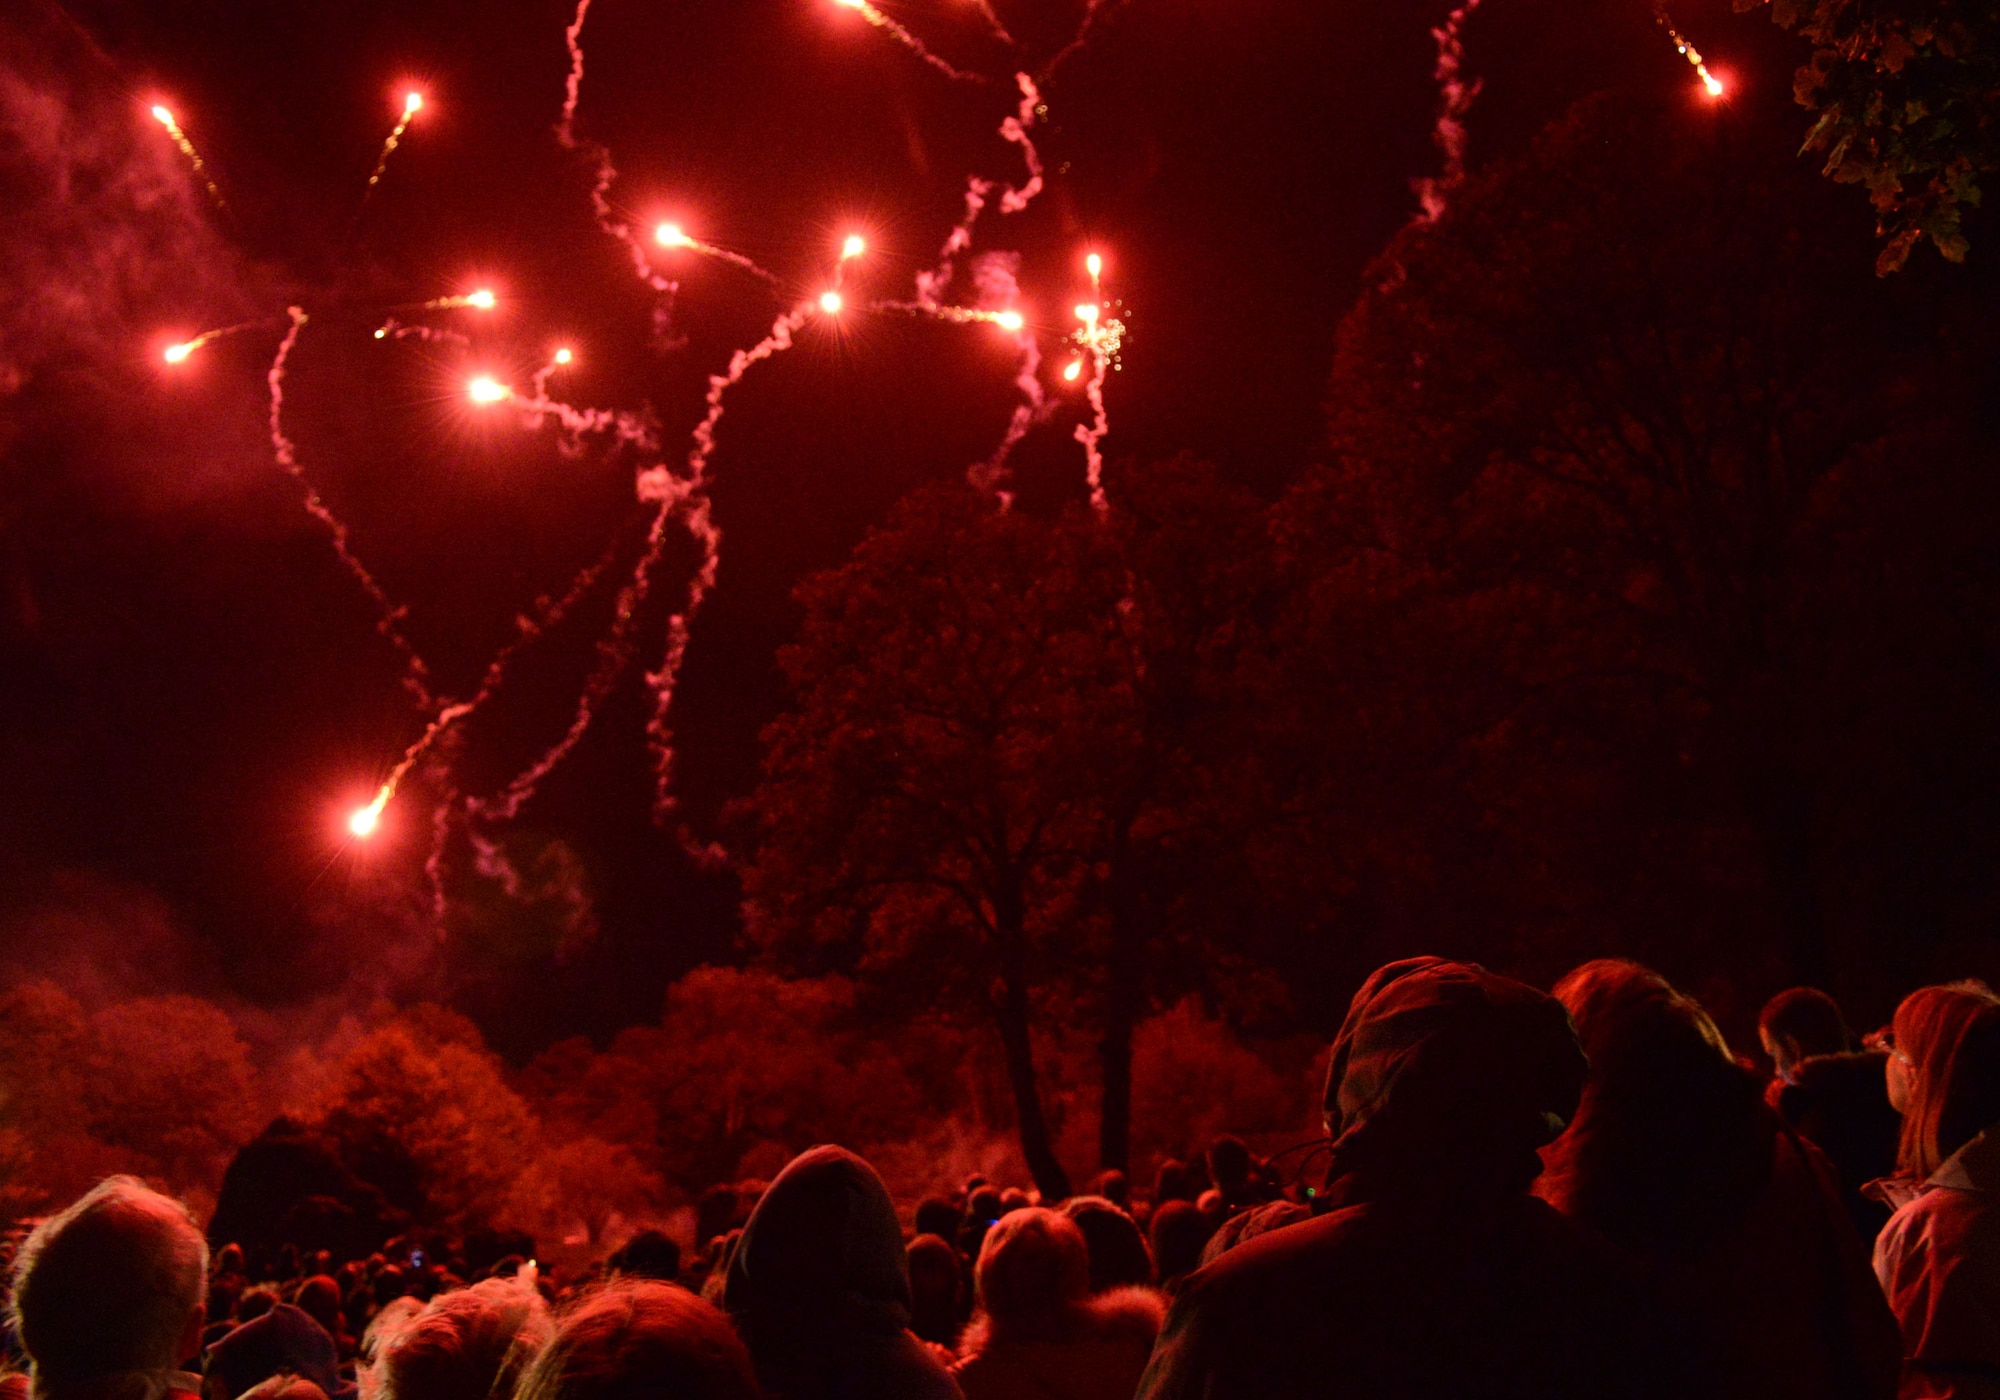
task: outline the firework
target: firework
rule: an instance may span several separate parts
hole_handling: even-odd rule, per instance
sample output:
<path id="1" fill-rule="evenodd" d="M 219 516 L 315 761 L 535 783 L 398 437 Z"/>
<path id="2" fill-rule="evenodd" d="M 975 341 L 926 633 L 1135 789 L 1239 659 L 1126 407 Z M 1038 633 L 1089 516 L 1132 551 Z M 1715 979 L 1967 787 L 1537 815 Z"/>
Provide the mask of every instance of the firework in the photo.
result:
<path id="1" fill-rule="evenodd" d="M 1674 44 L 1678 52 L 1695 72 L 1709 98 L 1718 98 L 1722 96 L 1725 90 L 1722 82 L 1711 73 L 1699 51 L 1674 26 L 1664 6 L 1656 6 L 1655 13 L 1656 22 Z"/>
<path id="2" fill-rule="evenodd" d="M 954 81 L 981 83 L 985 81 L 981 76 L 959 69 L 934 53 L 908 29 L 881 11 L 868 0 L 833 0 L 838 6 L 854 10 L 871 25 L 891 35 L 896 41 L 925 62 Z"/>
<path id="3" fill-rule="evenodd" d="M 404 658 L 403 684 L 422 710 L 431 711 L 438 705 L 431 688 L 428 667 L 400 628 L 406 609 L 394 603 L 350 548 L 348 527 L 324 503 L 297 460 L 295 445 L 284 432 L 282 419 L 284 382 L 289 360 L 309 317 L 300 307 L 288 307 L 290 323 L 267 374 L 269 397 L 269 434 L 276 463 L 303 488 L 305 509 L 327 529 L 338 557 L 377 607 L 377 632 L 390 642 Z"/>
<path id="4" fill-rule="evenodd" d="M 627 248 L 638 278 L 657 293 L 670 299 L 677 291 L 677 284 L 653 268 L 644 240 L 629 224 L 617 217 L 609 198 L 610 188 L 618 175 L 607 148 L 600 144 L 583 142 L 575 135 L 575 122 L 580 100 L 586 60 L 581 41 L 592 0 L 579 0 L 572 21 L 565 31 L 565 42 L 570 64 L 565 86 L 565 97 L 555 130 L 559 143 L 567 150 L 592 154 L 596 167 L 590 194 L 593 210 L 600 228 Z"/>
<path id="5" fill-rule="evenodd" d="M 730 264 L 757 276 L 773 287 L 781 285 L 778 277 L 741 253 L 696 238 L 686 233 L 680 225 L 670 222 L 658 224 L 654 234 L 655 242 L 668 249 L 686 249 Z"/>
<path id="6" fill-rule="evenodd" d="M 190 340 L 169 345 L 162 351 L 162 357 L 167 364 L 176 365 L 183 363 L 195 352 L 213 341 L 247 330 L 270 325 L 269 320 L 258 320 L 235 324 L 202 332 Z"/>
<path id="7" fill-rule="evenodd" d="M 424 107 L 424 99 L 421 93 L 413 90 L 406 94 L 402 111 L 387 138 L 362 195 L 363 209 L 369 196 L 383 177 L 389 161 L 413 118 Z"/>
<path id="8" fill-rule="evenodd" d="M 1093 510 L 1102 515 L 1108 511 L 1108 501 L 1103 490 L 1101 441 L 1110 429 L 1104 395 L 1104 383 L 1122 336 L 1122 324 L 1104 316 L 1101 279 L 1104 264 L 1100 254 L 1093 252 L 1086 257 L 1086 268 L 1091 283 L 1092 301 L 1077 305 L 1074 311 L 1083 328 L 1077 335 L 1090 360 L 1090 375 L 1085 387 L 1092 414 L 1090 422 L 1077 424 L 1073 435 L 1086 451 L 1086 478 Z M 1074 380 L 1078 375 L 1066 371 L 1065 377 Z M 1072 367 L 1080 372 L 1080 364 Z"/>
<path id="9" fill-rule="evenodd" d="M 155 104 L 150 109 L 151 114 L 165 129 L 170 137 L 186 158 L 217 209 L 226 212 L 227 206 L 217 187 L 209 176 L 202 158 L 170 109 L 163 105 Z"/>

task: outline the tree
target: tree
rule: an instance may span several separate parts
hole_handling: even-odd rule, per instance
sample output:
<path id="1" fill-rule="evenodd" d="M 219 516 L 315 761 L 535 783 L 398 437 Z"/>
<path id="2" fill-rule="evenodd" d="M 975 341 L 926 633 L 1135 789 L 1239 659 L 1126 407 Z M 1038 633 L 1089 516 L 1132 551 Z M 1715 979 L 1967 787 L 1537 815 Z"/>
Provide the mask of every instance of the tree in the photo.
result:
<path id="1" fill-rule="evenodd" d="M 1810 61 L 1795 76 L 1795 99 L 1815 115 L 1804 149 L 1825 153 L 1825 174 L 1844 183 L 1865 184 L 1878 215 L 1878 233 L 1886 240 L 1875 265 L 1878 275 L 1901 269 L 1918 241 L 1928 237 L 1946 259 L 1963 262 L 1970 245 L 1963 226 L 1965 211 L 1982 203 L 1980 180 L 2000 168 L 2000 5 L 1990 0 L 1734 0 L 1739 12 L 1769 3 L 1775 23 L 1798 31 L 1815 46 Z"/>
<path id="2" fill-rule="evenodd" d="M 1407 847 L 1384 858 L 1431 864 L 1402 887 L 1472 885 L 1454 917 L 1477 922 L 1497 877 L 1541 904 L 1526 917 L 1583 926 L 1608 912 L 1561 861 L 1594 860 L 1602 889 L 1645 918 L 1643 867 L 1674 902 L 1708 882 L 1734 911 L 1768 899 L 1795 977 L 1824 973 L 1822 757 L 1802 722 L 1817 702 L 1796 645 L 1813 598 L 1810 545 L 1861 453 L 1889 441 L 1916 473 L 1922 437 L 1950 400 L 1924 391 L 1936 367 L 1923 291 L 1856 280 L 1867 253 L 1826 217 L 1819 191 L 1758 139 L 1772 117 L 1749 106 L 1695 124 L 1670 104 L 1626 91 L 1587 102 L 1545 133 L 1527 159 L 1469 185 L 1445 219 L 1401 235 L 1340 330 L 1331 401 L 1334 459 L 1289 501 L 1283 532 L 1304 579 L 1282 663 L 1299 712 L 1291 732 L 1324 735 L 1304 812 L 1367 847 L 1376 814 L 1408 809 Z M 1375 690 L 1328 671 L 1363 662 L 1386 645 Z M 1567 820 L 1557 845 L 1531 844 Z"/>

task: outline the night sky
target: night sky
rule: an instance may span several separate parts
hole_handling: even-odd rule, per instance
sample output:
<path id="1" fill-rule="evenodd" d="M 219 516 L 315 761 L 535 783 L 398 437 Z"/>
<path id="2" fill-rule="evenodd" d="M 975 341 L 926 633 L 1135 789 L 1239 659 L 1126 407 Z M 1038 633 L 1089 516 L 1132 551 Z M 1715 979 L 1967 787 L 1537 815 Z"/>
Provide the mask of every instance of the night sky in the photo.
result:
<path id="1" fill-rule="evenodd" d="M 683 458 L 708 376 L 825 278 L 842 235 L 861 230 L 871 249 L 848 273 L 858 297 L 904 298 L 957 216 L 967 175 L 1019 181 L 1018 154 L 997 136 L 1017 66 L 1041 71 L 1084 19 L 1072 0 L 994 0 L 1025 58 L 988 37 L 970 0 L 914 0 L 889 11 L 984 84 L 952 83 L 833 0 L 595 0 L 577 132 L 616 162 L 613 206 L 640 227 L 668 218 L 777 272 L 783 294 L 722 263 L 662 252 L 676 295 L 655 297 L 590 211 L 591 159 L 557 144 L 569 5 L 511 0 L 273 4 L 266 0 L 29 0 L 1 22 L 0 554 L 0 963 L 59 974 L 92 995 L 177 988 L 300 1016 L 378 993 L 452 997 L 512 1053 L 656 1015 L 667 979 L 732 952 L 735 889 L 726 873 L 702 873 L 654 823 L 637 666 L 509 836 L 509 851 L 548 888 L 520 902 L 470 890 L 440 946 L 421 879 L 431 792 L 414 782 L 367 846 L 345 842 L 342 822 L 422 729 L 370 608 L 269 453 L 265 378 L 291 301 L 315 312 L 286 380 L 286 424 L 305 470 L 343 520 L 447 692 L 467 692 L 522 611 L 615 543 L 626 570 L 644 525 L 628 455 L 558 452 L 555 434 L 465 404 L 465 376 L 484 370 L 521 384 L 557 342 L 580 358 L 551 391 L 575 404 L 655 413 L 668 460 Z M 1046 190 L 1024 215 L 984 218 L 973 251 L 1018 250 L 1022 307 L 1056 366 L 1093 248 L 1130 328 L 1110 389 L 1111 458 L 1201 454 L 1268 496 L 1316 457 L 1334 329 L 1369 260 L 1417 208 L 1410 183 L 1437 170 L 1432 34 L 1449 6 L 1360 0 L 1104 0 L 1087 43 L 1044 82 Z M 863 314 L 816 326 L 732 393 L 713 470 L 722 578 L 698 619 L 674 717 L 685 815 L 704 838 L 754 782 L 757 729 L 784 701 L 773 657 L 795 623 L 789 590 L 804 573 L 834 564 L 913 485 L 956 475 L 992 450 L 1014 402 L 1012 349 L 989 328 Z M 1644 0 L 1486 0 L 1465 28 L 1473 166 L 1506 156 L 1581 95 L 1638 84 L 1693 86 Z M 463 734 L 454 769 L 468 792 L 499 787 L 561 732 L 610 606 L 608 590 L 525 655 L 508 688 Z M 1674 12 L 1745 102 L 1779 100 L 1797 56 L 1764 19 L 1709 0 Z M 1050 509 L 1083 493 L 1077 405 L 1037 430 L 1014 460 L 1022 509 Z M 472 348 L 370 338 L 386 307 L 493 286 L 496 312 L 397 313 L 471 335 Z M 229 205 L 217 214 L 146 108 L 163 100 L 180 116 Z M 677 533 L 639 652 L 649 666 L 696 553 Z M 364 212 L 360 192 L 408 88 L 428 99 Z M 167 371 L 159 349 L 202 329 L 270 317 Z"/>

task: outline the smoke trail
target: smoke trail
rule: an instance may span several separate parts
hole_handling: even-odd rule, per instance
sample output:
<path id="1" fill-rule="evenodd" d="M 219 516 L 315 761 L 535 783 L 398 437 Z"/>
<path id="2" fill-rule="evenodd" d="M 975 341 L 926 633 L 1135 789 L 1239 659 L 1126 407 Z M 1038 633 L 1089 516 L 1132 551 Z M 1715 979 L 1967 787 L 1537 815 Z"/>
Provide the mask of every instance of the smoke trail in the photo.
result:
<path id="1" fill-rule="evenodd" d="M 415 338 L 427 342 L 437 342 L 454 344 L 462 348 L 469 348 L 471 343 L 468 337 L 459 332 L 420 324 L 406 324 L 390 316 L 372 333 L 375 340 Z"/>
<path id="2" fill-rule="evenodd" d="M 972 0 L 972 4 L 986 22 L 992 35 L 1000 42 L 1010 48 L 1018 48 L 1017 42 L 1005 27 L 989 0 Z"/>
<path id="3" fill-rule="evenodd" d="M 1093 510 L 1101 517 L 1107 513 L 1109 508 L 1102 481 L 1103 460 L 1100 443 L 1109 430 L 1108 415 L 1103 390 L 1115 347 L 1115 340 L 1107 340 L 1107 319 L 1104 314 L 1101 281 L 1101 260 L 1093 252 L 1088 261 L 1093 301 L 1077 309 L 1084 322 L 1083 343 L 1091 358 L 1092 370 L 1086 388 L 1087 398 L 1092 410 L 1092 420 L 1075 426 L 1073 437 L 1084 446 L 1086 454 L 1086 478 Z"/>
<path id="4" fill-rule="evenodd" d="M 1057 52 L 1043 68 L 1039 76 L 1041 82 L 1047 82 L 1066 61 L 1085 48 L 1099 25 L 1112 13 L 1121 7 L 1125 0 L 1088 0 L 1085 14 L 1075 37 L 1062 49 Z"/>
<path id="5" fill-rule="evenodd" d="M 716 445 L 716 433 L 726 409 L 726 394 L 756 364 L 790 348 L 795 334 L 812 313 L 812 303 L 802 303 L 776 317 L 768 334 L 755 346 L 735 352 L 725 374 L 711 376 L 704 417 L 696 427 L 684 478 L 669 478 L 663 467 L 640 483 L 641 497 L 661 500 L 662 515 L 684 503 L 687 528 L 702 548 L 702 561 L 689 583 L 684 606 L 669 619 L 667 644 L 660 668 L 645 677 L 654 694 L 654 708 L 646 733 L 655 758 L 655 820 L 663 823 L 672 817 L 679 805 L 670 788 L 676 756 L 669 717 L 693 619 L 715 582 L 719 567 L 721 533 L 712 516 L 708 491 L 708 470 Z M 698 858 L 719 854 L 719 847 L 694 848 L 684 839 Z"/>
<path id="6" fill-rule="evenodd" d="M 967 480 L 977 488 L 995 493 L 1005 504 L 1011 497 L 1002 489 L 1011 453 L 1028 432 L 1047 417 L 1048 403 L 1039 375 L 1041 354 L 1037 337 L 1022 325 L 1019 334 L 1021 355 L 1014 383 L 1022 398 L 1013 410 L 1003 437 L 988 458 L 967 468 Z M 978 261 L 973 275 L 983 301 L 1011 305 L 1019 298 L 1016 271 L 1017 255 L 990 253 Z"/>
<path id="7" fill-rule="evenodd" d="M 429 669 L 399 627 L 407 609 L 392 602 L 369 571 L 351 551 L 347 526 L 326 506 L 298 463 L 294 443 L 285 435 L 282 424 L 283 388 L 288 360 L 309 317 L 296 305 L 287 308 L 291 323 L 268 372 L 270 439 L 277 464 L 305 490 L 304 507 L 328 530 L 338 557 L 375 604 L 379 615 L 376 630 L 393 644 L 405 660 L 402 683 L 425 712 L 436 710 L 438 702 L 431 689 Z"/>
<path id="8" fill-rule="evenodd" d="M 631 255 L 636 275 L 652 289 L 670 299 L 677 291 L 677 283 L 652 268 L 643 239 L 626 223 L 617 217 L 609 200 L 609 189 L 618 176 L 607 147 L 598 143 L 581 141 L 574 132 L 584 73 L 585 56 L 581 41 L 592 0 L 579 0 L 572 21 L 564 33 L 570 64 L 565 86 L 565 98 L 555 130 L 559 143 L 567 150 L 591 155 L 597 164 L 590 195 L 595 216 L 602 231 L 624 244 Z"/>
<path id="9" fill-rule="evenodd" d="M 1464 53 L 1462 38 L 1464 25 L 1483 0 L 1465 0 L 1448 15 L 1444 25 L 1430 30 L 1438 50 L 1434 76 L 1439 86 L 1440 104 L 1433 139 L 1443 159 L 1440 174 L 1416 181 L 1424 222 L 1435 222 L 1445 211 L 1449 194 L 1465 179 L 1464 155 L 1467 137 L 1465 118 L 1483 86 L 1481 80 L 1466 81 L 1462 75 Z"/>
<path id="10" fill-rule="evenodd" d="M 1023 212 L 1044 187 L 1043 170 L 1038 153 L 1028 133 L 1037 118 L 1040 99 L 1036 84 L 1026 72 L 1016 73 L 1016 80 L 1022 97 L 1015 113 L 1003 119 L 999 131 L 1003 139 L 1020 147 L 1029 178 L 1019 187 L 1011 187 L 1002 194 L 1001 210 L 1004 215 Z"/>
<path id="11" fill-rule="evenodd" d="M 888 33 L 912 53 L 952 80 L 984 84 L 987 80 L 983 76 L 960 70 L 934 53 L 905 27 L 878 9 L 868 0 L 836 0 L 839 4 L 855 10 L 870 24 Z"/>

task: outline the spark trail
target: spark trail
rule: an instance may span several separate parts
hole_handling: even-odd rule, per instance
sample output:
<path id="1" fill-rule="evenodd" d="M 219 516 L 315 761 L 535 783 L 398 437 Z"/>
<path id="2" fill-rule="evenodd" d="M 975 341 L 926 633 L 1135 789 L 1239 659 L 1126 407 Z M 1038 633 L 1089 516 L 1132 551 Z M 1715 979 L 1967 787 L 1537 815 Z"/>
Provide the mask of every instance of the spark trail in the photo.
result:
<path id="1" fill-rule="evenodd" d="M 357 211 L 357 221 L 366 206 L 367 200 L 384 175 L 389 161 L 413 118 L 423 107 L 424 101 L 420 92 L 412 91 L 406 94 L 404 106 L 401 114 L 388 136 L 362 195 L 362 209 Z"/>
<path id="2" fill-rule="evenodd" d="M 276 463 L 304 489 L 304 508 L 328 530 L 338 557 L 376 606 L 378 617 L 376 629 L 404 658 L 403 686 L 426 713 L 435 710 L 439 704 L 432 690 L 428 667 L 400 628 L 407 609 L 393 602 L 350 548 L 348 528 L 322 500 L 297 460 L 295 445 L 284 431 L 282 417 L 284 383 L 289 359 L 309 318 L 299 306 L 288 307 L 290 324 L 268 371 L 270 439 Z"/>
<path id="3" fill-rule="evenodd" d="M 1463 78 L 1463 28 L 1482 0 L 1465 0 L 1449 14 L 1444 24 L 1431 30 L 1438 52 L 1433 75 L 1439 86 L 1440 102 L 1433 140 L 1443 159 L 1440 174 L 1417 181 L 1423 222 L 1434 222 L 1444 214 L 1448 197 L 1465 178 L 1464 157 L 1467 137 L 1465 117 L 1482 89 L 1482 80 Z"/>
<path id="4" fill-rule="evenodd" d="M 196 351 L 214 341 L 246 330 L 259 328 L 271 324 L 267 318 L 232 325 L 205 331 L 187 341 L 167 346 L 163 353 L 163 359 L 169 364 L 179 364 L 185 361 Z"/>
<path id="5" fill-rule="evenodd" d="M 655 241 L 663 247 L 688 249 L 705 256 L 729 263 L 756 276 L 774 288 L 782 285 L 779 278 L 745 255 L 689 235 L 678 224 L 662 223 L 655 229 Z"/>
<path id="6" fill-rule="evenodd" d="M 168 107 L 158 104 L 151 106 L 151 114 L 165 129 L 170 137 L 186 158 L 217 209 L 227 213 L 227 206 L 219 190 L 210 177 L 199 153 Z"/>
<path id="7" fill-rule="evenodd" d="M 868 0 L 834 0 L 837 5 L 854 10 L 869 24 L 884 31 L 922 60 L 952 80 L 982 84 L 987 81 L 983 76 L 959 69 L 933 52 L 907 28 L 880 10 Z"/>
<path id="8" fill-rule="evenodd" d="M 1709 71 L 1701 54 L 1673 25 L 1664 5 L 1655 5 L 1655 21 L 1674 44 L 1677 50 L 1695 71 L 1707 95 L 1711 98 L 1720 98 L 1724 91 L 1724 84 Z"/>

